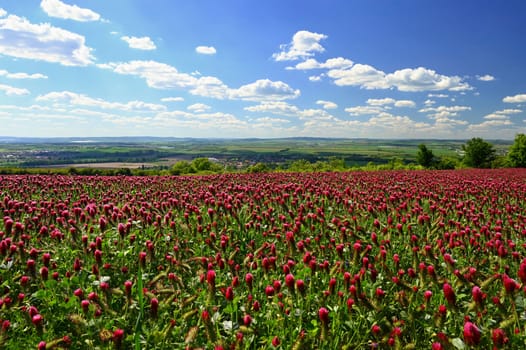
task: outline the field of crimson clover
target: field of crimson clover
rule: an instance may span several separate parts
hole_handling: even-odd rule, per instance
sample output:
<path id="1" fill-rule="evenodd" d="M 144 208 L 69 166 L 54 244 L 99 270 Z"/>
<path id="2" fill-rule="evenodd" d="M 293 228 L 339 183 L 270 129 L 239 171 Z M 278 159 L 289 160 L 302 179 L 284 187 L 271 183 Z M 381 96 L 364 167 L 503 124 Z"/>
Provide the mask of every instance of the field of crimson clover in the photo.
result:
<path id="1" fill-rule="evenodd" d="M 526 169 L 411 171 L 320 173 L 233 174 L 198 177 L 121 177 L 11 176 L 0 177 L 0 260 L 0 347 L 11 349 L 178 349 L 248 349 L 377 348 L 414 349 L 526 348 Z"/>

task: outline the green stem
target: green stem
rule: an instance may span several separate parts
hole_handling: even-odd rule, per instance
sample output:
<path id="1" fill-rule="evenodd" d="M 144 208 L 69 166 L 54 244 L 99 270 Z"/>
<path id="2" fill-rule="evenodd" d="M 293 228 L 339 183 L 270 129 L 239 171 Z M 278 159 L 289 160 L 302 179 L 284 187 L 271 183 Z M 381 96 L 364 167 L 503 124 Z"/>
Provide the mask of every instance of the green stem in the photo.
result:
<path id="1" fill-rule="evenodd" d="M 140 339 L 142 328 L 142 319 L 144 311 L 143 285 L 142 275 L 142 271 L 139 263 L 137 279 L 137 294 L 139 305 L 139 314 L 135 326 L 135 333 L 134 337 L 135 349 L 137 350 L 141 349 Z"/>

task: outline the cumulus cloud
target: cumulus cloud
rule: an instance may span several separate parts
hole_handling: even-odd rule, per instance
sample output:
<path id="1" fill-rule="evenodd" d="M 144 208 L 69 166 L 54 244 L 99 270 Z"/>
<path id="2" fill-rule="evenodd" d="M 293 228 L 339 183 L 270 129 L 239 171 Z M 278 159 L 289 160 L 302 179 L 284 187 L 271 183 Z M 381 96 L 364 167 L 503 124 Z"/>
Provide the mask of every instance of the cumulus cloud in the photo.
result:
<path id="1" fill-rule="evenodd" d="M 467 130 L 468 132 L 472 133 L 486 137 L 490 137 L 495 138 L 497 130 L 501 134 L 507 134 L 511 135 L 516 132 L 516 129 L 513 122 L 509 119 L 493 118 L 486 118 L 486 120 L 481 123 L 477 124 L 472 124 L 468 125 Z M 495 129 L 498 128 L 498 130 Z"/>
<path id="2" fill-rule="evenodd" d="M 505 109 L 503 110 L 499 110 L 494 113 L 499 114 L 504 114 L 506 115 L 511 114 L 515 114 L 522 113 L 522 110 L 518 109 Z"/>
<path id="3" fill-rule="evenodd" d="M 322 106 L 322 108 L 327 109 L 335 109 L 339 106 L 337 104 L 331 101 L 319 100 L 315 103 Z"/>
<path id="4" fill-rule="evenodd" d="M 57 63 L 66 66 L 85 66 L 93 63 L 92 49 L 86 46 L 84 37 L 78 34 L 53 26 L 49 23 L 37 24 L 30 23 L 27 19 L 19 17 L 15 15 L 10 15 L 0 19 L 0 54 L 13 57 Z"/>
<path id="5" fill-rule="evenodd" d="M 168 97 L 164 98 L 161 98 L 161 101 L 164 102 L 180 102 L 184 101 L 184 98 L 182 97 Z"/>
<path id="6" fill-rule="evenodd" d="M 369 99 L 365 102 L 369 105 L 374 106 L 378 106 L 393 105 L 396 107 L 405 108 L 403 107 L 410 108 L 415 107 L 416 105 L 414 101 L 408 100 L 396 100 L 392 98 L 384 98 L 382 99 Z"/>
<path id="7" fill-rule="evenodd" d="M 0 91 L 3 91 L 6 95 L 11 96 L 17 96 L 26 95 L 30 94 L 29 90 L 23 88 L 19 88 L 7 85 L 1 84 L 0 85 Z"/>
<path id="8" fill-rule="evenodd" d="M 440 94 L 430 93 L 429 92 L 428 97 L 433 98 L 446 98 L 449 96 L 446 94 Z"/>
<path id="9" fill-rule="evenodd" d="M 395 103 L 395 100 L 392 98 L 385 98 L 381 99 L 369 99 L 365 102 L 369 105 L 375 106 L 379 106 L 393 104 Z"/>
<path id="10" fill-rule="evenodd" d="M 385 110 L 382 107 L 378 106 L 354 106 L 356 107 L 351 107 L 345 108 L 345 111 L 349 113 L 353 116 L 368 115 L 372 115 L 381 113 Z"/>
<path id="11" fill-rule="evenodd" d="M 207 55 L 212 55 L 216 54 L 216 49 L 212 46 L 197 46 L 195 50 L 197 53 Z"/>
<path id="12" fill-rule="evenodd" d="M 320 44 L 320 41 L 326 39 L 327 35 L 302 30 L 295 33 L 292 39 L 292 42 L 288 44 L 284 44 L 280 46 L 281 51 L 272 55 L 275 61 L 292 61 L 307 58 L 313 56 L 317 52 L 322 52 L 326 49 Z"/>
<path id="13" fill-rule="evenodd" d="M 394 104 L 395 107 L 404 108 L 412 108 L 416 107 L 416 103 L 414 101 L 408 100 L 396 100 Z"/>
<path id="14" fill-rule="evenodd" d="M 494 81 L 495 79 L 495 77 L 491 75 L 485 74 L 487 75 L 481 75 L 483 76 L 478 75 L 477 78 L 480 81 L 487 81 L 485 82 Z"/>
<path id="15" fill-rule="evenodd" d="M 202 113 L 212 108 L 208 105 L 201 103 L 196 103 L 187 107 L 187 109 L 193 112 L 198 113 Z"/>
<path id="16" fill-rule="evenodd" d="M 319 42 L 328 37 L 324 34 L 314 33 L 306 31 L 299 31 L 294 35 L 290 44 L 281 46 L 282 51 L 272 56 L 277 61 L 285 61 L 304 60 L 294 66 L 285 69 L 307 70 L 318 69 L 326 69 L 329 77 L 333 79 L 334 83 L 339 86 L 358 86 L 365 89 L 388 89 L 395 88 L 400 91 L 414 92 L 447 90 L 452 91 L 465 91 L 474 89 L 459 76 L 448 76 L 440 74 L 433 70 L 422 67 L 400 69 L 388 74 L 368 64 L 356 63 L 349 59 L 341 57 L 327 59 L 325 62 L 320 62 L 312 57 L 317 53 L 325 51 Z M 308 78 L 312 81 L 318 81 L 320 76 Z M 493 78 L 487 75 L 480 78 L 487 80 Z"/>
<path id="17" fill-rule="evenodd" d="M 3 76 L 10 79 L 45 79 L 49 78 L 45 75 L 38 73 L 31 74 L 25 73 L 11 73 L 5 70 L 0 70 L 0 76 Z"/>
<path id="18" fill-rule="evenodd" d="M 503 102 L 508 103 L 522 103 L 526 102 L 526 94 L 516 94 L 518 95 L 504 97 L 503 100 Z"/>
<path id="19" fill-rule="evenodd" d="M 430 106 L 434 105 L 436 102 L 436 101 L 428 99 L 425 102 L 424 100 L 424 105 L 429 107 Z"/>
<path id="20" fill-rule="evenodd" d="M 3 17 L 7 15 L 7 11 L 6 11 L 2 8 L 0 8 L 0 17 Z"/>
<path id="21" fill-rule="evenodd" d="M 327 74 L 330 78 L 334 79 L 334 83 L 339 86 L 359 86 L 366 89 L 387 89 L 389 86 L 385 78 L 386 74 L 383 72 L 369 65 L 361 64 L 355 64 L 349 69 L 335 69 L 329 70 Z"/>
<path id="22" fill-rule="evenodd" d="M 122 36 L 121 39 L 126 42 L 127 42 L 130 48 L 142 50 L 155 50 L 156 46 L 152 40 L 148 37 L 147 36 L 143 37 L 138 37 Z"/>
<path id="23" fill-rule="evenodd" d="M 279 100 L 292 99 L 298 97 L 301 91 L 292 89 L 289 85 L 281 81 L 272 81 L 268 79 L 262 79 L 250 84 L 244 85 L 237 89 L 230 90 L 229 94 L 229 98 L 253 101 L 274 100 L 273 101 Z"/>
<path id="24" fill-rule="evenodd" d="M 244 85 L 238 88 L 230 88 L 219 79 L 212 76 L 195 76 L 191 74 L 179 72 L 175 67 L 162 63 L 154 61 L 130 61 L 122 63 L 110 63 L 98 66 L 102 68 L 110 69 L 119 74 L 138 76 L 146 80 L 147 86 L 157 89 L 169 89 L 180 88 L 189 89 L 189 92 L 194 95 L 219 99 L 236 99 L 252 101 L 277 100 L 284 100 L 298 97 L 301 91 L 292 89 L 288 84 L 280 81 L 272 81 L 268 79 L 261 79 L 249 84 Z"/>
<path id="25" fill-rule="evenodd" d="M 468 111 L 472 108 L 468 106 L 439 106 L 437 107 L 429 107 L 418 110 L 422 113 L 426 113 L 429 117 L 437 119 L 442 118 L 447 118 L 451 117 L 458 116 L 459 112 Z"/>
<path id="26" fill-rule="evenodd" d="M 97 13 L 89 9 L 81 8 L 76 5 L 72 5 L 66 4 L 59 0 L 42 0 L 40 5 L 42 9 L 48 16 L 58 18 L 84 22 L 91 21 L 97 21 L 101 19 L 101 16 Z"/>
<path id="27" fill-rule="evenodd" d="M 246 107 L 244 109 L 250 112 L 259 112 L 275 114 L 287 116 L 294 116 L 298 114 L 299 109 L 295 106 L 283 101 L 270 101 L 266 102 L 263 102 L 258 105 Z"/>
<path id="28" fill-rule="evenodd" d="M 51 102 L 61 104 L 76 106 L 86 106 L 104 109 L 113 109 L 125 111 L 162 111 L 167 110 L 165 106 L 157 104 L 146 103 L 141 101 L 130 101 L 126 103 L 110 102 L 100 99 L 89 97 L 89 96 L 68 91 L 63 91 L 61 92 L 53 92 L 38 96 L 36 100 L 40 102 Z"/>
<path id="29" fill-rule="evenodd" d="M 462 82 L 462 78 L 455 76 L 447 76 L 436 73 L 434 70 L 419 67 L 415 69 L 406 69 L 398 70 L 393 73 L 387 75 L 386 79 L 389 85 L 396 88 L 401 91 L 407 91 L 414 92 L 421 91 L 440 90 L 461 91 L 470 90 L 471 88 L 468 83 Z"/>
<path id="30" fill-rule="evenodd" d="M 509 120 L 509 118 L 507 115 L 503 114 L 496 113 L 492 113 L 483 117 L 484 119 L 491 120 L 505 120 L 503 119 Z"/>
<path id="31" fill-rule="evenodd" d="M 318 69 L 347 69 L 351 68 L 354 63 L 353 61 L 340 57 L 328 59 L 323 63 L 319 62 L 315 59 L 311 58 L 297 64 L 293 67 L 287 67 L 287 69 L 307 70 Z"/>

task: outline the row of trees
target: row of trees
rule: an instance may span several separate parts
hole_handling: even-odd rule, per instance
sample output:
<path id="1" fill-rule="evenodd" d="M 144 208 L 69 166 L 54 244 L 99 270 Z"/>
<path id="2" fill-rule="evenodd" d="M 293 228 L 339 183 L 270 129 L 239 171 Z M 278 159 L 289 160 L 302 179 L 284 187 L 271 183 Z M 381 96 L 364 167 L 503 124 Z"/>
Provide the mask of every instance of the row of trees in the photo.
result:
<path id="1" fill-rule="evenodd" d="M 517 134 L 514 141 L 507 154 L 504 158 L 498 159 L 494 146 L 490 143 L 481 138 L 473 138 L 469 140 L 462 147 L 463 156 L 462 157 L 462 165 L 467 167 L 482 168 L 487 168 L 496 167 L 494 165 L 512 167 L 526 167 L 526 134 Z M 448 168 L 448 161 L 435 156 L 431 150 L 424 144 L 420 144 L 417 155 L 417 163 L 426 168 L 434 168 L 439 169 Z"/>

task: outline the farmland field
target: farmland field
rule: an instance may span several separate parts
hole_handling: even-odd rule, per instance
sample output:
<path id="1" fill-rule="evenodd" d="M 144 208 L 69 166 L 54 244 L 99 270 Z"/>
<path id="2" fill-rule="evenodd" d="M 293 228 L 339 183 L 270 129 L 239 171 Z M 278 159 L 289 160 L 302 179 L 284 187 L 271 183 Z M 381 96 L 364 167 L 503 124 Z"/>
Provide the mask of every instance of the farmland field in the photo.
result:
<path id="1" fill-rule="evenodd" d="M 475 170 L 468 169 L 451 171 L 405 171 L 313 173 L 233 174 L 185 177 L 0 176 L 0 207 L 4 214 L 0 224 L 0 348 L 140 349 L 219 348 L 249 349 L 376 348 L 413 349 L 526 348 L 526 169 Z"/>
<path id="2" fill-rule="evenodd" d="M 344 160 L 348 166 L 363 166 L 370 162 L 384 164 L 396 157 L 406 163 L 415 162 L 419 144 L 424 143 L 439 157 L 458 158 L 458 153 L 465 141 L 461 140 L 389 140 L 355 139 L 294 138 L 282 139 L 186 139 L 140 138 L 96 138 L 92 140 L 72 139 L 27 139 L 3 140 L 0 136 L 0 167 L 85 167 L 87 162 L 96 167 L 106 168 L 110 162 L 118 169 L 122 163 L 128 167 L 135 163 L 137 168 L 144 166 L 148 168 L 157 167 L 168 167 L 178 160 L 190 160 L 200 157 L 214 157 L 226 165 L 241 163 L 251 164 L 259 162 L 281 165 L 297 160 L 306 160 L 310 162 L 325 161 L 335 157 Z M 512 142 L 495 140 L 494 145 L 499 154 L 504 154 Z"/>

